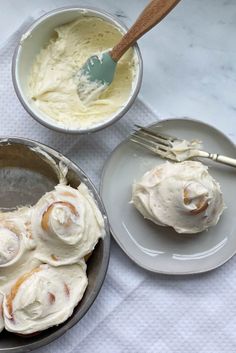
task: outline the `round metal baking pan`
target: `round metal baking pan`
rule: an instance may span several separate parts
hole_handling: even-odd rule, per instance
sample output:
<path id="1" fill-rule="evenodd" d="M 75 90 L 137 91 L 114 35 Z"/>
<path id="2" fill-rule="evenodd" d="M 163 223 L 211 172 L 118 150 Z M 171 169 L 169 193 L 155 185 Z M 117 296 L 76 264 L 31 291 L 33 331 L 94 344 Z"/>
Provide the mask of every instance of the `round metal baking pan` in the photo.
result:
<path id="1" fill-rule="evenodd" d="M 33 350 L 51 342 L 63 334 L 80 320 L 90 307 L 97 296 L 103 283 L 108 266 L 110 249 L 110 236 L 108 223 L 106 213 L 101 200 L 94 186 L 82 170 L 71 161 L 54 150 L 46 146 L 31 140 L 16 138 L 0 138 L 0 208 L 3 210 L 11 210 L 19 206 L 35 204 L 40 197 L 46 192 L 52 190 L 58 182 L 57 173 L 50 163 L 37 152 L 37 148 L 46 153 L 58 164 L 61 160 L 68 168 L 67 180 L 71 186 L 76 188 L 81 182 L 85 183 L 93 195 L 99 208 L 102 213 L 105 223 L 106 234 L 105 238 L 100 240 L 88 261 L 87 273 L 89 282 L 86 292 L 82 300 L 75 309 L 72 316 L 64 323 L 44 331 L 38 335 L 30 337 L 21 337 L 5 331 L 0 333 L 0 352 L 24 352 Z"/>

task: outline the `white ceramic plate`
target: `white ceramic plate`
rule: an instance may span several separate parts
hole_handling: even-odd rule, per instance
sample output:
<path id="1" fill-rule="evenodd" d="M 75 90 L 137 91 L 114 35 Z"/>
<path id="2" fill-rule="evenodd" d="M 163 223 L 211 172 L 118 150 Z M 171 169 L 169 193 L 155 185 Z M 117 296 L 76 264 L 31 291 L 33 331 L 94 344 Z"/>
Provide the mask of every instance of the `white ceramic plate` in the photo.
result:
<path id="1" fill-rule="evenodd" d="M 236 219 L 235 215 L 236 185 L 236 169 L 205 160 L 201 160 L 209 166 L 210 173 L 220 183 L 227 208 L 224 212 L 218 224 L 207 231 L 194 235 L 183 236 L 179 235 L 171 228 L 158 226 L 149 221 L 145 220 L 129 202 L 131 198 L 131 189 L 134 179 L 139 179 L 148 169 L 165 162 L 127 139 L 114 150 L 105 165 L 101 183 L 101 195 L 105 205 L 110 223 L 112 234 L 118 243 L 128 256 L 140 266 L 154 272 L 169 274 L 190 274 L 203 272 L 211 270 L 221 265 L 231 258 L 236 252 Z M 215 152 L 236 158 L 236 147 L 226 136 L 214 128 L 204 123 L 195 120 L 185 119 L 173 119 L 159 122 L 153 125 L 160 131 L 185 139 L 198 139 L 203 141 L 204 149 L 211 152 Z"/>

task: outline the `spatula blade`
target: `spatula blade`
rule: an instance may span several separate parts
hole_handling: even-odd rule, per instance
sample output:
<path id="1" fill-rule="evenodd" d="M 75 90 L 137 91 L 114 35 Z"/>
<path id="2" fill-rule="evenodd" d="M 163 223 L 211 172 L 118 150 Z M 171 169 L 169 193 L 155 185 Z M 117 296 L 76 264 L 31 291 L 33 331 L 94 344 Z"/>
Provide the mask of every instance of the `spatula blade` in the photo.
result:
<path id="1" fill-rule="evenodd" d="M 81 100 L 86 103 L 90 102 L 95 99 L 97 99 L 100 94 L 112 83 L 114 76 L 116 67 L 116 63 L 111 57 L 108 52 L 100 54 L 102 55 L 100 56 L 95 55 L 89 58 L 80 70 L 76 76 L 78 94 Z"/>

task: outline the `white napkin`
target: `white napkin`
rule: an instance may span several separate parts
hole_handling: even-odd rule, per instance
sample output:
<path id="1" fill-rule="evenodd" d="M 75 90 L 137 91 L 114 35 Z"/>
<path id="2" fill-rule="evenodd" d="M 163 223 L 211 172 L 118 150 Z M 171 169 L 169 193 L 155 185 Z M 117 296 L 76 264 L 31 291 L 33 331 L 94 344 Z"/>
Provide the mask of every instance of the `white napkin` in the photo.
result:
<path id="1" fill-rule="evenodd" d="M 62 337 L 47 346 L 36 351 L 40 353 L 64 353 L 143 352 L 156 353 L 189 352 L 222 353 L 235 351 L 236 337 L 236 279 L 236 268 L 234 264 L 236 258 L 232 259 L 221 268 L 206 274 L 179 277 L 156 275 L 141 269 L 130 260 L 113 241 L 109 268 L 105 282 L 97 299 L 85 317 Z M 32 20 L 28 19 L 19 30 L 8 41 L 0 52 L 0 136 L 15 136 L 31 138 L 54 147 L 77 163 L 88 175 L 98 188 L 102 168 L 106 159 L 114 148 L 118 144 L 130 133 L 135 122 L 147 124 L 157 120 L 156 116 L 138 99 L 126 116 L 114 125 L 100 132 L 87 136 L 77 137 L 54 132 L 42 126 L 33 120 L 23 109 L 14 92 L 11 77 L 11 60 L 14 49 L 22 31 Z"/>

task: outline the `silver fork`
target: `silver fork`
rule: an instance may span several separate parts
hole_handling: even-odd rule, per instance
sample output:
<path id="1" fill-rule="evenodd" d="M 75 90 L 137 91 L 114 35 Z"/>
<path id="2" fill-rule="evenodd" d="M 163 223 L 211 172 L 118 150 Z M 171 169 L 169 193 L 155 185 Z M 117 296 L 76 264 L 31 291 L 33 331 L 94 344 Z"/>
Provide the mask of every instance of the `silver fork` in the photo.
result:
<path id="1" fill-rule="evenodd" d="M 135 125 L 138 129 L 131 136 L 130 140 L 135 143 L 141 146 L 158 155 L 163 158 L 172 160 L 178 162 L 180 161 L 175 154 L 171 151 L 174 147 L 174 143 L 178 142 L 183 142 L 184 140 L 155 131 L 150 128 L 143 127 L 139 125 Z M 211 153 L 204 151 L 196 149 L 191 149 L 191 155 L 181 160 L 187 160 L 196 157 L 207 158 L 220 163 L 225 164 L 229 166 L 236 167 L 236 159 L 215 153 Z"/>

